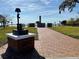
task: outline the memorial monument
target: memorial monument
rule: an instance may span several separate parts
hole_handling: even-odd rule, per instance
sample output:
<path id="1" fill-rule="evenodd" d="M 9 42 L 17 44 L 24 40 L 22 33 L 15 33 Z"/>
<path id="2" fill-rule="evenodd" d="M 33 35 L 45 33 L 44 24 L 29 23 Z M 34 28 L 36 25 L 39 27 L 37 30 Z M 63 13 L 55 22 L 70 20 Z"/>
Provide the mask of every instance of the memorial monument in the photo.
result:
<path id="1" fill-rule="evenodd" d="M 28 30 L 26 30 L 22 28 L 22 24 L 19 23 L 19 20 L 20 16 L 19 16 L 21 11 L 20 8 L 16 8 L 15 11 L 16 13 L 17 11 L 17 29 L 13 30 L 13 32 L 11 33 L 7 33 L 8 38 L 7 36 L 8 42 L 8 48 L 12 49 L 13 51 L 24 52 L 25 53 L 30 50 L 34 49 L 34 38 L 35 40 L 34 35 L 36 34 L 32 33 L 29 33 Z"/>
<path id="2" fill-rule="evenodd" d="M 39 21 L 35 22 L 37 23 L 37 27 L 45 27 L 45 23 L 42 23 L 41 18 L 41 16 L 39 16 Z"/>
<path id="3" fill-rule="evenodd" d="M 13 30 L 13 34 L 16 35 L 23 35 L 28 34 L 28 30 L 24 30 L 22 27 L 22 24 L 19 23 L 19 20 L 20 16 L 19 16 L 21 11 L 20 8 L 16 8 L 15 11 L 16 13 L 17 11 L 17 29 Z"/>

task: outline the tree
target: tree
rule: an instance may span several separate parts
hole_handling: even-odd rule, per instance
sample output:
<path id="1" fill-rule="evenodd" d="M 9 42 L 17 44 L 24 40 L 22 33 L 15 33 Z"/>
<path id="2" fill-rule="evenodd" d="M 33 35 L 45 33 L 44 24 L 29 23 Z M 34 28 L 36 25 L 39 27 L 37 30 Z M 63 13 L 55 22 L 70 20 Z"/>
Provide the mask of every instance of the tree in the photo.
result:
<path id="1" fill-rule="evenodd" d="M 5 17 L 2 15 L 0 15 L 0 22 L 4 28 L 5 22 Z"/>
<path id="2" fill-rule="evenodd" d="M 74 18 L 71 18 L 71 19 L 67 21 L 67 25 L 72 26 L 74 26 L 75 22 Z"/>
<path id="3" fill-rule="evenodd" d="M 66 19 L 65 21 L 64 19 L 61 23 L 62 25 L 66 25 L 67 23 Z"/>
<path id="4" fill-rule="evenodd" d="M 71 12 L 76 5 L 78 2 L 79 4 L 79 0 L 64 0 L 59 7 L 59 13 L 61 13 L 61 11 L 65 11 L 65 8 L 69 8 L 67 9 Z"/>
<path id="5" fill-rule="evenodd" d="M 0 22 L 5 29 L 6 23 L 10 22 L 6 19 L 6 16 L 0 15 Z"/>
<path id="6" fill-rule="evenodd" d="M 76 25 L 74 26 L 79 26 L 79 18 L 77 18 L 74 23 Z"/>

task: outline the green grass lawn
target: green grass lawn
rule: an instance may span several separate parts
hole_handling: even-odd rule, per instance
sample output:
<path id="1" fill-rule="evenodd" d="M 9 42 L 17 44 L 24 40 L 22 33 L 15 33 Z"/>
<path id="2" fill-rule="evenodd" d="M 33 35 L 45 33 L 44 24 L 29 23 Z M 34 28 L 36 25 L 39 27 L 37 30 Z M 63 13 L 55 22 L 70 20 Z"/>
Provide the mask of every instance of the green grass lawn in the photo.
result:
<path id="1" fill-rule="evenodd" d="M 29 27 L 25 28 L 30 32 L 33 33 L 37 33 L 37 29 L 34 27 Z"/>
<path id="2" fill-rule="evenodd" d="M 0 45 L 1 45 L 7 41 L 7 37 L 6 33 L 8 33 L 12 32 L 13 29 L 16 29 L 16 27 L 8 27 L 4 28 L 0 27 Z M 28 27 L 24 29 L 28 29 L 29 31 L 30 32 L 38 34 L 37 33 L 37 29 L 33 27 Z"/>
<path id="3" fill-rule="evenodd" d="M 10 27 L 2 28 L 1 26 L 0 31 L 0 42 L 5 41 L 7 36 L 6 37 L 6 33 L 12 32 L 13 29 L 15 29 L 15 27 Z"/>
<path id="4" fill-rule="evenodd" d="M 29 32 L 34 33 L 35 33 L 35 40 L 38 40 L 38 33 L 36 28 L 34 27 L 28 27 L 26 28 Z"/>
<path id="5" fill-rule="evenodd" d="M 58 26 L 50 28 L 54 30 L 55 30 L 64 34 L 72 37 L 75 38 L 79 39 L 79 27 L 69 26 Z"/>

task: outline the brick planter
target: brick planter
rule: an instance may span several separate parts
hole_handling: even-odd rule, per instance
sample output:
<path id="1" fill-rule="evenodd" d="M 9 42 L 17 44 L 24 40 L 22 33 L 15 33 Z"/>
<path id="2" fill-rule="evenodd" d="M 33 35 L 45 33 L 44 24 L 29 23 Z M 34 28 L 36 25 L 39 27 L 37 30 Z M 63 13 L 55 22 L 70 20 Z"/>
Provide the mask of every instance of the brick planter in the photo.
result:
<path id="1" fill-rule="evenodd" d="M 30 50 L 34 49 L 34 34 L 30 33 L 28 35 L 16 36 L 11 33 L 6 34 L 8 35 L 8 47 L 15 51 L 24 52 L 30 51 Z"/>

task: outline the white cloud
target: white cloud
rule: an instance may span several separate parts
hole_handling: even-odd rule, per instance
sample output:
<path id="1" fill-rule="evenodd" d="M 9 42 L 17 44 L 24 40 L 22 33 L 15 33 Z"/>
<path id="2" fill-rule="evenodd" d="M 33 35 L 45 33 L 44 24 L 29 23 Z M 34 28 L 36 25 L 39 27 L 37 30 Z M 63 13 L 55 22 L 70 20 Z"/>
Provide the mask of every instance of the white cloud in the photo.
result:
<path id="1" fill-rule="evenodd" d="M 48 11 L 44 11 L 40 12 L 40 15 L 46 16 L 50 17 L 48 16 L 53 16 L 57 14 L 58 12 L 58 10 L 46 10 Z"/>
<path id="2" fill-rule="evenodd" d="M 29 4 L 27 7 L 28 10 L 31 11 L 38 11 L 42 9 L 43 7 L 37 4 L 31 3 L 33 4 Z"/>
<path id="3" fill-rule="evenodd" d="M 22 9 L 22 11 L 34 11 L 39 10 L 43 7 L 37 3 L 34 3 L 40 0 L 7 0 L 9 1 L 3 0 L 4 3 L 8 3 L 6 4 L 12 7 L 9 8 L 15 9 L 17 7 Z"/>
<path id="4" fill-rule="evenodd" d="M 51 3 L 52 0 L 39 0 L 42 2 L 47 5 Z"/>

